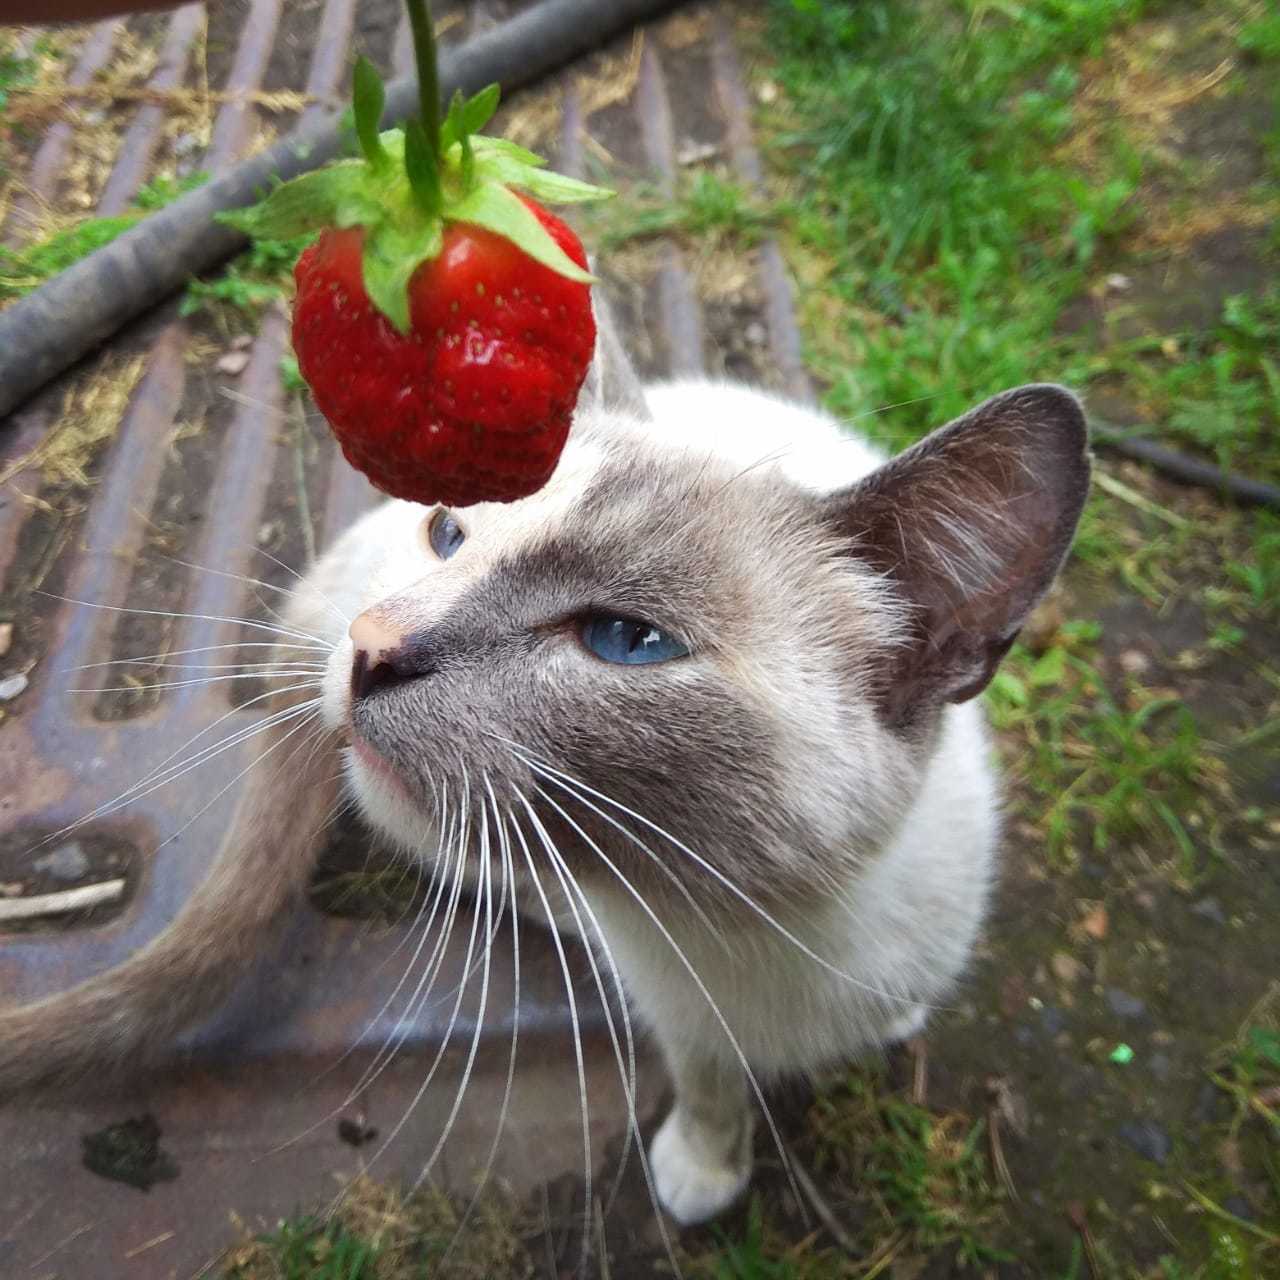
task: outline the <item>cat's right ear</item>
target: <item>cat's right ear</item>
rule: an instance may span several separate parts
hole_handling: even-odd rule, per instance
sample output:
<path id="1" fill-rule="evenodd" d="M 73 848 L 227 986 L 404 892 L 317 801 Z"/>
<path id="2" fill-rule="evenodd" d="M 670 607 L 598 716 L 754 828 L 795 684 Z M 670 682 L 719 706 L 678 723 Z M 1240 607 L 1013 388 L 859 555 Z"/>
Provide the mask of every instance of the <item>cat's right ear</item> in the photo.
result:
<path id="1" fill-rule="evenodd" d="M 984 689 L 1032 609 L 1048 588 L 1067 554 L 1089 487 L 1086 420 L 1078 400 L 1069 391 L 1054 385 L 1029 385 L 998 395 L 933 433 L 850 488 L 825 499 L 825 517 L 856 554 L 883 575 L 904 612 L 902 639 L 876 677 L 876 696 L 886 723 L 905 727 L 942 702 L 962 702 Z"/>
<path id="2" fill-rule="evenodd" d="M 598 285 L 593 295 L 597 334 L 595 353 L 580 395 L 580 403 L 599 412 L 620 412 L 641 420 L 649 420 L 652 416 L 645 399 L 642 385 L 627 356 L 619 338 L 610 308 Z"/>

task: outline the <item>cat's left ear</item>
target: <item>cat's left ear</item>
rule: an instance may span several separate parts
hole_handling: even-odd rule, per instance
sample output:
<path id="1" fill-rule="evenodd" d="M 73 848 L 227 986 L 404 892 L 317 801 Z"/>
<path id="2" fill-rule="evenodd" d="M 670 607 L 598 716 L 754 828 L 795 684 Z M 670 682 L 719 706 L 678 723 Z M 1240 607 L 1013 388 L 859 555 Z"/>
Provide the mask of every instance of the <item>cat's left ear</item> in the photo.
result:
<path id="1" fill-rule="evenodd" d="M 597 333 L 595 353 L 580 395 L 580 404 L 601 412 L 620 412 L 646 422 L 652 416 L 645 399 L 641 382 L 626 354 L 618 334 L 611 309 L 604 297 L 599 285 L 592 294 Z"/>
<path id="2" fill-rule="evenodd" d="M 907 610 L 906 633 L 877 680 L 877 694 L 886 722 L 905 726 L 929 708 L 974 697 L 987 685 L 1029 614 L 1053 580 L 1068 551 L 1089 488 L 1086 420 L 1078 399 L 1062 387 L 1030 384 L 998 395 L 929 436 L 847 490 L 825 499 L 827 521 L 851 544 L 853 553 L 871 564 L 890 581 Z"/>

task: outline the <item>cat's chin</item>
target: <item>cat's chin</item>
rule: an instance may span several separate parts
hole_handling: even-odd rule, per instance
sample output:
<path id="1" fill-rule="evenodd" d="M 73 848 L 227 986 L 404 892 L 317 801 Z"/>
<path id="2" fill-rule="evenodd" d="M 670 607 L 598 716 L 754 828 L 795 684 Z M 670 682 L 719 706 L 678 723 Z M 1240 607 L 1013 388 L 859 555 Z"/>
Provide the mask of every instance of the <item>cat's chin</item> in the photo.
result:
<path id="1" fill-rule="evenodd" d="M 409 848 L 419 848 L 437 831 L 434 816 L 424 801 L 416 795 L 409 784 L 377 750 L 357 733 L 352 733 L 346 757 L 347 771 L 350 788 L 366 818 L 394 840 Z"/>

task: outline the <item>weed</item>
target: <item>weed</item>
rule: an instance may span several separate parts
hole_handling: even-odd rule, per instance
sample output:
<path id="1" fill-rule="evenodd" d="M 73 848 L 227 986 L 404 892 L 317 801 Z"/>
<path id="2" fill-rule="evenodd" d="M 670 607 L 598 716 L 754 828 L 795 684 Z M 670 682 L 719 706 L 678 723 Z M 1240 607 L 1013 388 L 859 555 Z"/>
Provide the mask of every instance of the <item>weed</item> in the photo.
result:
<path id="1" fill-rule="evenodd" d="M 187 316 L 203 312 L 211 314 L 227 328 L 240 328 L 244 320 L 256 317 L 267 305 L 288 295 L 297 258 L 316 236 L 309 234 L 286 240 L 263 239 L 254 241 L 249 249 L 230 263 L 224 272 L 209 280 L 191 280 L 180 307 L 180 314 Z"/>
<path id="2" fill-rule="evenodd" d="M 1247 470 L 1280 478 L 1280 456 L 1273 447 L 1280 418 L 1280 366 L 1275 355 L 1280 348 L 1280 289 L 1274 285 L 1257 299 L 1235 294 L 1225 300 L 1218 325 L 1206 332 L 1190 332 L 1116 345 L 1089 362 L 1089 377 L 1121 378 L 1120 386 L 1142 409 L 1146 416 L 1161 423 L 1161 433 L 1208 453 L 1225 469 L 1244 465 Z"/>
<path id="3" fill-rule="evenodd" d="M 0 247 L 0 301 L 23 296 L 53 276 L 111 242 L 151 212 L 166 205 L 207 180 L 208 174 L 198 173 L 178 181 L 168 178 L 155 178 L 139 191 L 134 208 L 122 214 L 110 217 L 81 219 L 44 240 L 18 251 Z"/>
<path id="4" fill-rule="evenodd" d="M 264 1253 L 272 1258 L 276 1274 L 284 1280 L 372 1280 L 379 1251 L 376 1246 L 348 1231 L 340 1222 L 308 1217 L 282 1222 L 276 1232 L 260 1238 L 256 1257 Z M 258 1274 L 248 1260 L 233 1264 L 226 1273 L 227 1279 Z"/>
<path id="5" fill-rule="evenodd" d="M 1237 36 L 1239 47 L 1246 52 L 1264 60 L 1280 60 L 1280 13 L 1274 10 L 1260 16 L 1245 24 Z"/>
<path id="6" fill-rule="evenodd" d="M 304 1214 L 281 1223 L 276 1231 L 250 1240 L 231 1250 L 224 1262 L 224 1280 L 405 1280 L 428 1276 L 435 1280 L 524 1280 L 532 1273 L 518 1235 L 522 1222 L 518 1212 L 492 1191 L 478 1199 L 464 1233 L 459 1234 L 463 1211 L 441 1191 L 427 1188 L 410 1196 L 361 1176 L 347 1189 L 333 1217 L 322 1219 Z"/>
<path id="7" fill-rule="evenodd" d="M 988 1239 L 1001 1216 L 1000 1200 L 988 1174 L 983 1141 L 985 1125 L 956 1112 L 939 1115 L 900 1096 L 883 1091 L 874 1075 L 858 1070 L 816 1099 L 809 1122 L 817 1141 L 817 1164 L 853 1197 L 869 1197 L 885 1232 L 901 1235 L 916 1251 L 950 1250 L 965 1265 L 1003 1258 Z"/>
<path id="8" fill-rule="evenodd" d="M 597 210 L 586 211 L 584 218 L 592 244 L 605 253 L 631 242 L 663 235 L 680 235 L 703 244 L 731 239 L 740 246 L 757 243 L 779 216 L 780 211 L 763 203 L 738 183 L 711 170 L 702 170 L 682 182 L 676 197 L 668 200 L 643 184 Z"/>
<path id="9" fill-rule="evenodd" d="M 1182 879 L 1191 880 L 1200 868 L 1200 856 L 1189 824 L 1200 824 L 1206 778 L 1211 769 L 1193 714 L 1178 698 L 1131 684 L 1122 691 L 1113 691 L 1097 667 L 1094 646 L 1101 633 L 1096 623 L 1066 623 L 1054 644 L 1037 656 L 1018 644 L 992 682 L 987 703 L 996 728 L 1017 733 L 1020 745 L 1016 769 L 1031 798 L 1024 815 L 1042 829 L 1050 857 L 1072 860 L 1084 849 L 1102 852 L 1118 842 L 1148 839 L 1158 846 L 1171 842 L 1177 851 L 1176 868 Z"/>

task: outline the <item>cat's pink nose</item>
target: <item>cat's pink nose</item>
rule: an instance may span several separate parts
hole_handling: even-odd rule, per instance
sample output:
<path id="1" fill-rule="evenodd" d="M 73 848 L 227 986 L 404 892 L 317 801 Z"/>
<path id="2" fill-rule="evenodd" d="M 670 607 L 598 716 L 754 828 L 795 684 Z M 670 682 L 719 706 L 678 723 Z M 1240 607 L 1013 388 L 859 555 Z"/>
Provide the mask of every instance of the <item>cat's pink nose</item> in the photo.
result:
<path id="1" fill-rule="evenodd" d="M 383 620 L 373 610 L 367 610 L 356 617 L 349 626 L 349 633 L 355 653 L 366 653 L 373 662 L 384 652 L 389 652 L 399 648 L 404 634 Z"/>
<path id="2" fill-rule="evenodd" d="M 401 684 L 433 674 L 436 669 L 435 654 L 424 633 L 406 633 L 383 621 L 371 610 L 358 616 L 350 625 L 349 632 L 353 645 L 351 688 L 353 703 L 362 700 L 378 689 Z"/>

